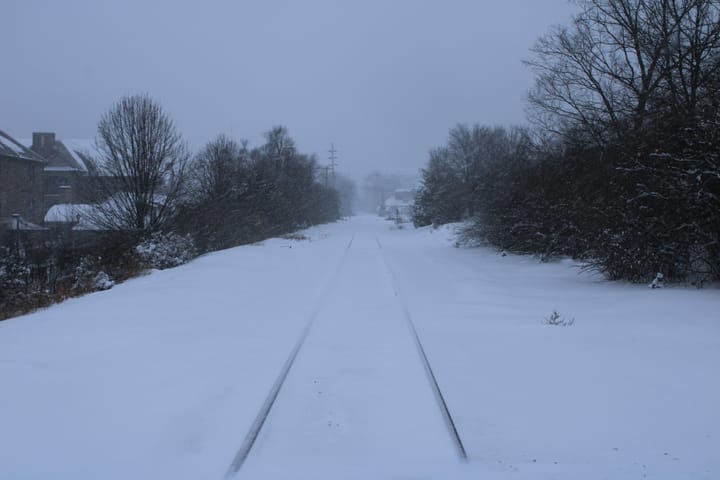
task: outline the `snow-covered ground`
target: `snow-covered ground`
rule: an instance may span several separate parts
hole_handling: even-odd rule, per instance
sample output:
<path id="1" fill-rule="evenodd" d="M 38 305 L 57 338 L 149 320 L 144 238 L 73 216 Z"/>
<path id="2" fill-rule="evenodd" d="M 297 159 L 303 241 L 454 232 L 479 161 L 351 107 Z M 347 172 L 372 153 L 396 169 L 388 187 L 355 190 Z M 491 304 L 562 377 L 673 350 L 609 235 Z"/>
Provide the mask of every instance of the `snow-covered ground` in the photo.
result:
<path id="1" fill-rule="evenodd" d="M 0 324 L 0 479 L 223 479 L 303 329 L 312 327 L 237 478 L 318 478 L 667 479 L 720 479 L 720 291 L 677 288 L 660 289 L 606 282 L 567 263 L 539 264 L 531 258 L 499 255 L 486 249 L 454 248 L 450 230 L 398 228 L 375 217 L 360 217 L 306 231 L 309 240 L 277 239 L 208 255 L 180 268 L 153 273 L 113 288 Z M 470 461 L 461 462 L 406 322 L 406 315 L 413 320 Z M 568 328 L 542 324 L 554 310 L 576 323 Z"/>

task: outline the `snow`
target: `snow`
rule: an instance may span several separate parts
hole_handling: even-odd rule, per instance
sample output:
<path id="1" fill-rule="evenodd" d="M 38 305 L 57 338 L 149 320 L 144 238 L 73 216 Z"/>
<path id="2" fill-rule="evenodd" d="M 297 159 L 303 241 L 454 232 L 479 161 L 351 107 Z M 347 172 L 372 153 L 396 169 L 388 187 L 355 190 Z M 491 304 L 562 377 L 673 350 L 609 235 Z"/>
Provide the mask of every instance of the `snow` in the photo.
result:
<path id="1" fill-rule="evenodd" d="M 47 211 L 44 218 L 44 222 L 49 223 L 78 223 L 72 228 L 75 230 L 97 230 L 98 226 L 93 221 L 93 216 L 98 214 L 95 212 L 96 206 L 89 204 L 55 204 Z"/>
<path id="2" fill-rule="evenodd" d="M 91 207 L 90 205 L 70 204 L 56 204 L 51 206 L 44 218 L 44 222 L 73 222 L 77 220 L 77 217 L 83 209 Z"/>
<path id="3" fill-rule="evenodd" d="M 409 200 L 401 200 L 394 197 L 389 197 L 389 198 L 385 200 L 385 206 L 386 208 L 395 207 L 411 207 L 413 204 L 413 202 Z"/>
<path id="4" fill-rule="evenodd" d="M 71 155 L 82 171 L 87 172 L 88 170 L 86 163 L 80 156 L 78 152 L 92 155 L 95 150 L 95 145 L 94 140 L 86 139 L 68 139 L 61 141 Z"/>
<path id="5" fill-rule="evenodd" d="M 73 167 L 63 166 L 58 166 L 56 167 L 45 167 L 44 170 L 50 172 L 73 172 L 78 171 L 78 169 Z"/>
<path id="6" fill-rule="evenodd" d="M 400 229 L 376 217 L 360 217 L 303 231 L 310 240 L 277 239 L 206 255 L 184 266 L 150 274 L 100 292 L 0 324 L 0 478 L 147 479 L 223 478 L 301 332 L 310 324 L 308 334 L 256 442 L 236 478 L 324 478 L 663 479 L 712 479 L 720 477 L 720 387 L 716 376 L 720 362 L 720 292 L 716 289 L 661 288 L 612 283 L 579 271 L 571 261 L 543 265 L 528 257 L 501 256 L 487 249 L 453 248 L 451 229 Z M 406 312 L 413 320 L 470 459 L 461 463 L 404 319 Z M 542 324 L 554 310 L 576 322 L 567 328 Z"/>
<path id="7" fill-rule="evenodd" d="M 46 167 L 45 171 L 77 171 L 88 172 L 87 164 L 85 162 L 78 153 L 85 153 L 92 155 L 95 151 L 95 141 L 91 139 L 69 139 L 61 140 L 57 139 L 58 142 L 62 143 L 77 165 L 77 167 Z M 22 138 L 17 141 L 29 149 L 33 144 L 32 138 Z"/>
<path id="8" fill-rule="evenodd" d="M 21 144 L 9 137 L 0 131 L 0 147 L 3 147 L 8 150 L 13 154 L 19 156 L 23 158 L 32 158 L 25 149 L 23 149 Z"/>
<path id="9" fill-rule="evenodd" d="M 56 204 L 50 207 L 46 213 L 44 218 L 44 222 L 51 223 L 76 223 L 72 229 L 78 231 L 103 230 L 102 220 L 110 211 L 125 211 L 123 206 L 127 203 L 120 193 L 110 197 L 100 204 Z M 160 204 L 166 200 L 167 196 L 158 194 L 154 196 L 155 201 Z"/>
<path id="10" fill-rule="evenodd" d="M 396 189 L 384 202 L 385 208 L 393 208 L 397 207 L 404 208 L 409 208 L 413 206 L 414 202 L 415 190 L 411 189 Z"/>

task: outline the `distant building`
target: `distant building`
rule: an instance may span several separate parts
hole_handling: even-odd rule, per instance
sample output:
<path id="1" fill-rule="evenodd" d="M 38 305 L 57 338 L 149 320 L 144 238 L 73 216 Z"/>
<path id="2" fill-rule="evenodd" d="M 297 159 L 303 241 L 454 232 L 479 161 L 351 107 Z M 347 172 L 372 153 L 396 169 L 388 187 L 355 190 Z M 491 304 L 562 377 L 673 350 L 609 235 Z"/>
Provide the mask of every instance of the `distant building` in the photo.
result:
<path id="1" fill-rule="evenodd" d="M 397 189 L 384 201 L 379 214 L 385 216 L 397 216 L 405 220 L 409 220 L 412 216 L 412 212 L 414 205 L 416 190 L 407 188 L 409 189 Z"/>
<path id="2" fill-rule="evenodd" d="M 88 174 L 92 167 L 92 162 L 88 155 L 93 145 L 91 140 L 58 140 L 54 132 L 33 132 L 32 140 L 26 139 L 20 140 L 34 152 L 45 159 L 47 163 L 44 169 L 43 182 L 44 197 L 43 204 L 45 211 L 55 204 L 64 204 L 83 203 L 89 201 L 91 194 L 88 183 Z"/>
<path id="3" fill-rule="evenodd" d="M 24 222 L 38 223 L 42 222 L 45 211 L 43 197 L 43 170 L 47 163 L 43 158 L 30 150 L 6 133 L 0 130 L 0 222 L 7 223 L 15 215 L 19 215 Z"/>

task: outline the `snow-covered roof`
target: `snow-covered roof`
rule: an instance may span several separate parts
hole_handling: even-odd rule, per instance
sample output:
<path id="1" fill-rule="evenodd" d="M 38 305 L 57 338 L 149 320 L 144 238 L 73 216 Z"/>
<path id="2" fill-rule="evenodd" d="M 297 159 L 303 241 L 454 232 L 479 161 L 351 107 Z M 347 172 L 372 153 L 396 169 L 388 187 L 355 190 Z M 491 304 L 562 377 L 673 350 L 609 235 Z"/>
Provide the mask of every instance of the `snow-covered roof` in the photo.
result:
<path id="1" fill-rule="evenodd" d="M 410 207 L 414 205 L 415 190 L 411 188 L 401 188 L 395 190 L 392 195 L 385 200 L 384 204 L 386 208 L 391 207 L 395 208 L 406 207 Z"/>
<path id="2" fill-rule="evenodd" d="M 84 208 L 90 207 L 90 205 L 72 204 L 57 204 L 52 206 L 45 215 L 44 220 L 46 222 L 73 222 L 77 221 L 77 217 Z"/>
<path id="3" fill-rule="evenodd" d="M 44 218 L 44 222 L 49 223 L 69 223 L 76 224 L 72 230 L 103 230 L 102 226 L 97 224 L 104 222 L 98 220 L 105 217 L 113 212 L 119 212 L 118 215 L 122 215 L 122 213 L 125 209 L 124 205 L 127 205 L 127 199 L 121 191 L 100 204 L 54 204 L 47 212 Z M 161 204 L 166 201 L 167 196 L 158 194 L 154 196 L 156 204 Z"/>
<path id="4" fill-rule="evenodd" d="M 27 148 L 20 142 L 1 130 L 0 131 L 0 155 L 19 158 L 25 160 L 43 162 L 42 158 Z"/>
<path id="5" fill-rule="evenodd" d="M 77 163 L 81 166 L 84 171 L 87 172 L 88 168 L 85 160 L 80 155 L 85 155 L 86 157 L 91 156 L 96 149 L 94 140 L 90 139 L 68 139 L 61 141 Z"/>
<path id="6" fill-rule="evenodd" d="M 392 196 L 385 200 L 385 207 L 409 207 L 413 205 L 415 203 L 411 200 L 402 200 L 397 198 L 393 196 Z"/>
<path id="7" fill-rule="evenodd" d="M 93 139 L 64 139 L 66 140 L 55 139 L 55 154 L 48 158 L 50 165 L 45 169 L 49 171 L 79 171 L 86 173 L 88 172 L 88 166 L 83 156 L 90 156 L 95 150 L 95 144 Z M 17 141 L 29 149 L 34 145 L 32 138 L 22 138 Z M 60 169 L 65 167 L 65 170 Z"/>
<path id="8" fill-rule="evenodd" d="M 98 230 L 97 225 L 92 221 L 96 208 L 93 204 L 56 204 L 51 207 L 45 215 L 44 222 L 49 223 L 70 223 L 77 224 L 72 228 L 75 230 Z"/>
<path id="9" fill-rule="evenodd" d="M 13 141 L 13 139 L 0 133 L 0 147 L 1 147 L 16 155 L 19 155 L 23 153 L 23 148 Z"/>
<path id="10" fill-rule="evenodd" d="M 51 172 L 53 171 L 57 172 L 78 171 L 78 169 L 73 167 L 65 166 L 52 166 L 50 167 L 45 167 L 44 170 L 47 171 Z"/>

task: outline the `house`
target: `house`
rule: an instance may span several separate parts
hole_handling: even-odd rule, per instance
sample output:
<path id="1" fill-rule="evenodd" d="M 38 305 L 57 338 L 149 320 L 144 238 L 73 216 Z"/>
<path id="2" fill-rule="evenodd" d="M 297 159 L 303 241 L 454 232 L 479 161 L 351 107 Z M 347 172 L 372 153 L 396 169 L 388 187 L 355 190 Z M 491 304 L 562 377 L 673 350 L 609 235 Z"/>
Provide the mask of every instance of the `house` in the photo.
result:
<path id="1" fill-rule="evenodd" d="M 45 211 L 43 197 L 43 170 L 47 163 L 43 158 L 27 148 L 8 134 L 0 130 L 0 222 L 6 223 L 14 217 L 16 219 L 20 218 L 22 223 L 42 223 Z"/>
<path id="2" fill-rule="evenodd" d="M 33 132 L 32 140 L 26 139 L 20 140 L 24 145 L 47 161 L 43 174 L 43 186 L 44 194 L 43 205 L 46 212 L 55 204 L 70 204 L 87 202 L 91 194 L 88 184 L 88 174 L 92 168 L 92 162 L 88 154 L 92 149 L 92 140 L 58 140 L 54 132 Z"/>
<path id="3" fill-rule="evenodd" d="M 402 219 L 409 220 L 412 216 L 414 202 L 416 191 L 413 189 L 396 189 L 383 203 L 380 209 L 380 215 L 387 216 L 398 217 Z"/>

